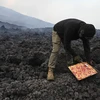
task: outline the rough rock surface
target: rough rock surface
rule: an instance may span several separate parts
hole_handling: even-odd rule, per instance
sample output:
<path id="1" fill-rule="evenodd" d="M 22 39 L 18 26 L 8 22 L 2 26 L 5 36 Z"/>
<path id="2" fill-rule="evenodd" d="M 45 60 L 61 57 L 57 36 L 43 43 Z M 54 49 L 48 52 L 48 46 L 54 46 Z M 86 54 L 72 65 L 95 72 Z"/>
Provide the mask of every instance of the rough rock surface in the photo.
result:
<path id="1" fill-rule="evenodd" d="M 50 34 L 46 34 L 26 33 L 22 32 L 24 33 L 16 34 L 6 34 L 8 33 L 2 34 L 0 32 L 0 100 L 100 100 L 100 49 L 100 38 L 95 38 L 91 40 L 91 48 L 92 50 L 91 55 L 96 63 L 94 67 L 98 70 L 98 74 L 81 81 L 77 81 L 76 79 L 68 69 L 67 60 L 68 60 L 72 57 L 68 54 L 65 54 L 65 52 L 62 46 L 59 54 L 55 70 L 55 81 L 50 82 L 46 80 L 47 72 L 47 67 L 48 59 L 50 55 L 52 45 L 51 42 L 51 36 Z M 80 54 L 80 55 L 84 60 L 83 49 L 82 44 L 80 40 L 77 41 L 72 44 L 74 45 L 72 45 L 76 52 Z"/>

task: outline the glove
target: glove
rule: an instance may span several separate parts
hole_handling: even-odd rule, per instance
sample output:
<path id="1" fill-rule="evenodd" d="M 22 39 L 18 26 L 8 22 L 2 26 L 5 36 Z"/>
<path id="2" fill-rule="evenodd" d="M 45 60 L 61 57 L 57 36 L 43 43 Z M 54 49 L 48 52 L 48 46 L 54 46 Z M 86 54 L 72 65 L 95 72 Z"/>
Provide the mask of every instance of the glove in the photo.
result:
<path id="1" fill-rule="evenodd" d="M 74 64 L 82 62 L 82 58 L 79 56 L 75 56 L 73 60 Z"/>

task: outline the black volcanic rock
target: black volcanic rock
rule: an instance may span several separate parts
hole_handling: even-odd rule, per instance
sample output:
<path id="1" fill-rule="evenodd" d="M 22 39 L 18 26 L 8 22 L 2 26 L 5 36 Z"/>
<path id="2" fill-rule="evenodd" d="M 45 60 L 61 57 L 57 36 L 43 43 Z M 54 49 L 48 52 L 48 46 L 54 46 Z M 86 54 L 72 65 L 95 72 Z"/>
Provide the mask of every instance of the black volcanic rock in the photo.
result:
<path id="1" fill-rule="evenodd" d="M 12 30 L 7 30 L 6 33 L 0 32 L 0 100 L 99 100 L 100 98 L 100 54 L 99 56 L 100 50 L 100 38 L 96 37 L 91 40 L 91 50 L 92 48 L 91 55 L 92 56 L 95 62 L 95 66 L 94 67 L 98 70 L 98 74 L 88 78 L 81 81 L 77 81 L 76 79 L 69 70 L 68 68 L 67 61 L 71 59 L 71 55 L 65 53 L 65 51 L 62 44 L 61 49 L 58 58 L 55 70 L 55 81 L 50 82 L 45 78 L 47 77 L 48 61 L 51 51 L 52 46 L 51 37 L 51 31 L 47 31 L 49 29 L 44 29 L 45 31 L 36 29 L 35 31 L 33 30 L 16 30 L 15 29 L 14 34 Z M 79 40 L 72 43 L 73 44 L 72 46 L 77 53 L 84 59 L 83 50 L 82 44 L 80 40 Z"/>

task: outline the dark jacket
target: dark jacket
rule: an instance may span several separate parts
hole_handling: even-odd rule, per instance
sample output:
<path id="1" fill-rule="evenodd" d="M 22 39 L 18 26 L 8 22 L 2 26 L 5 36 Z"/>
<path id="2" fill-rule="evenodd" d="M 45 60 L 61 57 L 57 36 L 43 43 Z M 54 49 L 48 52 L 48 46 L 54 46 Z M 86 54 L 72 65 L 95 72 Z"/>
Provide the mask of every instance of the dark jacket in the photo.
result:
<path id="1" fill-rule="evenodd" d="M 81 39 L 79 36 L 79 32 L 82 26 L 82 25 L 86 24 L 86 23 L 80 20 L 76 19 L 67 19 L 62 21 L 61 21 L 56 24 L 55 24 L 53 29 L 55 30 L 53 31 L 57 31 L 57 33 L 61 39 L 62 42 L 66 51 L 70 52 L 70 53 L 73 57 L 77 56 L 77 55 L 71 47 L 71 42 L 72 40 L 76 40 L 80 38 L 83 42 L 83 44 L 85 55 L 88 62 L 90 59 L 90 49 L 89 40 L 83 37 Z"/>

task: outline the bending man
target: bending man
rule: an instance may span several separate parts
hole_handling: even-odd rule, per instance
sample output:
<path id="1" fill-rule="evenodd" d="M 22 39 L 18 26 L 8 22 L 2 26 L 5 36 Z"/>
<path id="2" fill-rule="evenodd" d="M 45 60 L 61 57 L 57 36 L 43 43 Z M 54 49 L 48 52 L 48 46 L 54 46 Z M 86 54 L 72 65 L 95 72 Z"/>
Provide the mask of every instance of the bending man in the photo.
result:
<path id="1" fill-rule="evenodd" d="M 48 71 L 47 80 L 54 80 L 54 77 L 53 70 L 55 67 L 58 53 L 60 48 L 61 42 L 63 43 L 65 51 L 68 51 L 73 57 L 73 61 L 78 63 L 81 62 L 81 57 L 75 53 L 73 49 L 71 47 L 71 41 L 74 40 L 81 39 L 83 43 L 84 51 L 86 59 L 86 60 L 90 65 L 91 63 L 90 52 L 90 48 L 89 41 L 95 34 L 95 29 L 94 25 L 90 24 L 87 24 L 86 22 L 76 19 L 65 19 L 67 20 L 63 20 L 55 24 L 53 28 L 52 37 L 52 43 L 53 47 L 52 50 L 49 60 L 48 67 Z"/>

